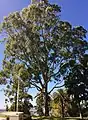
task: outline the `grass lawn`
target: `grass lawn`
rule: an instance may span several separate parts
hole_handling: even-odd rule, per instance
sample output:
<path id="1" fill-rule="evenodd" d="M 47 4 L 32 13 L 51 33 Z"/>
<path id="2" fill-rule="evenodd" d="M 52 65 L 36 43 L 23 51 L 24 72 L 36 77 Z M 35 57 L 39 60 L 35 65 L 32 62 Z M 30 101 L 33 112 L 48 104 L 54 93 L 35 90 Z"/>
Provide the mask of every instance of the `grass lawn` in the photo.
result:
<path id="1" fill-rule="evenodd" d="M 63 119 L 62 118 L 52 117 L 44 117 L 46 116 L 38 117 L 40 116 L 36 117 L 38 116 L 33 116 L 32 119 L 35 120 L 88 120 L 88 118 L 81 119 L 78 117 L 67 117 Z"/>

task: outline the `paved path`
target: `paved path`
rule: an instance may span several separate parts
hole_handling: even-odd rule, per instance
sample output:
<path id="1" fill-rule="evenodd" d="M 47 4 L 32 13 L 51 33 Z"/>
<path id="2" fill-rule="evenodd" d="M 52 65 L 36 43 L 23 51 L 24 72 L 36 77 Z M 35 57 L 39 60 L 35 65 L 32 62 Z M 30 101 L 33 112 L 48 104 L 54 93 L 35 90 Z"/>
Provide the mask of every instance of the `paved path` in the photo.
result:
<path id="1" fill-rule="evenodd" d="M 2 117 L 0 117 L 0 120 L 6 120 L 6 118 Z"/>

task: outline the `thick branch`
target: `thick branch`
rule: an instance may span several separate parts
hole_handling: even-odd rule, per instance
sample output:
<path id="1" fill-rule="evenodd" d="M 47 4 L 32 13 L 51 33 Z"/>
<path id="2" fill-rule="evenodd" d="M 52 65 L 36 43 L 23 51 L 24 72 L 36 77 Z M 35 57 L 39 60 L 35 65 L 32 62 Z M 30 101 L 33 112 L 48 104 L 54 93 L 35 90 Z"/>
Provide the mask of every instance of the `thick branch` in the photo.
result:
<path id="1" fill-rule="evenodd" d="M 63 60 L 62 58 L 59 63 L 55 66 L 54 67 L 55 63 L 54 64 L 55 60 L 52 62 L 53 66 L 52 71 L 53 75 L 52 73 L 49 78 L 53 77 L 60 73 L 59 69 L 56 73 L 53 73 L 53 71 L 56 71 L 62 62 Z"/>
<path id="2" fill-rule="evenodd" d="M 42 91 L 41 87 L 40 87 L 37 85 L 35 84 L 37 83 L 32 83 L 31 81 L 31 86 L 32 84 L 35 88 L 36 87 L 36 88 L 38 91 Z"/>
<path id="3" fill-rule="evenodd" d="M 59 84 L 57 83 L 50 91 L 48 94 L 50 94 L 54 89 L 64 87 L 64 84 L 60 86 L 56 86 Z"/>

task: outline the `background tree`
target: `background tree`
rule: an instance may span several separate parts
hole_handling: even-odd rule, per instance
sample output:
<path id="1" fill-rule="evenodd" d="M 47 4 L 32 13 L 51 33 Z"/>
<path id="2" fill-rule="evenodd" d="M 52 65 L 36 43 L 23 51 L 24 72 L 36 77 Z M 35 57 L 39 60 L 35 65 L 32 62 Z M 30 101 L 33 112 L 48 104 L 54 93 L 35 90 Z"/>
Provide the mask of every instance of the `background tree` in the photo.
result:
<path id="1" fill-rule="evenodd" d="M 0 73 L 0 85 L 5 85 L 7 82 L 3 72 L 3 70 L 1 70 Z M 4 76 L 3 78 L 1 77 Z"/>
<path id="2" fill-rule="evenodd" d="M 1 77 L 3 79 L 4 77 L 6 82 L 7 81 L 6 87 L 4 91 L 5 91 L 6 101 L 5 101 L 7 105 L 9 103 L 7 102 L 11 103 L 11 105 L 10 110 L 15 111 L 17 110 L 17 102 L 18 86 L 18 82 L 19 84 L 19 100 L 18 98 L 19 104 L 19 111 L 23 111 L 24 110 L 23 105 L 24 105 L 24 101 L 26 100 L 29 101 L 27 100 L 32 99 L 32 97 L 28 92 L 30 87 L 29 80 L 29 74 L 26 69 L 24 65 L 25 64 L 14 64 L 14 65 L 9 62 L 4 60 L 3 63 L 3 71 L 2 71 L 3 73 Z"/>
<path id="3" fill-rule="evenodd" d="M 71 70 L 70 71 L 69 74 L 66 74 L 65 79 L 65 85 L 67 89 L 69 95 L 70 95 L 77 105 L 79 109 L 80 117 L 82 117 L 82 111 L 83 107 L 82 109 L 82 104 L 86 104 L 86 102 L 88 98 L 88 54 L 83 54 L 85 55 L 80 58 L 78 63 L 75 62 L 77 61 L 73 61 L 73 63 L 69 64 L 67 64 L 67 68 Z M 71 60 L 70 62 L 72 62 Z"/>
<path id="4" fill-rule="evenodd" d="M 79 111 L 79 109 L 76 101 L 73 101 L 75 100 L 69 97 L 70 99 L 69 105 L 68 108 L 68 115 L 72 117 L 78 117 L 79 115 L 78 109 Z"/>
<path id="5" fill-rule="evenodd" d="M 44 97 L 42 93 L 39 95 L 38 95 L 36 100 L 37 112 L 39 116 L 44 116 Z"/>
<path id="6" fill-rule="evenodd" d="M 36 100 L 36 104 L 37 112 L 39 115 L 40 116 L 44 116 L 44 104 L 45 100 L 44 95 L 43 93 L 38 93 L 36 97 L 37 97 Z M 47 100 L 49 101 L 48 103 L 49 113 L 51 110 L 51 101 L 52 101 L 50 96 L 49 95 Z"/>
<path id="7" fill-rule="evenodd" d="M 59 90 L 53 93 L 53 97 L 54 103 L 58 104 L 58 113 L 59 111 L 58 116 L 60 114 L 63 119 L 64 117 L 68 116 L 68 109 L 70 102 L 70 100 L 65 90 L 63 89 L 59 89 Z"/>
<path id="8" fill-rule="evenodd" d="M 82 26 L 75 28 L 71 26 L 69 22 L 60 21 L 59 16 L 61 10 L 59 6 L 54 4 L 52 5 L 48 3 L 42 1 L 35 4 L 32 4 L 22 10 L 23 11 L 13 13 L 7 16 L 4 20 L 2 24 L 2 33 L 3 31 L 6 38 L 5 41 L 6 45 L 5 52 L 5 60 L 9 61 L 13 63 L 14 61 L 17 63 L 19 62 L 24 64 L 30 75 L 30 71 L 31 73 L 31 85 L 35 86 L 39 92 L 41 91 L 44 95 L 45 101 L 44 106 L 45 104 L 45 115 L 48 116 L 49 114 L 48 100 L 48 96 L 53 90 L 59 86 L 63 79 L 63 78 L 60 73 L 60 69 L 61 65 L 65 63 L 66 61 L 80 57 L 85 51 L 87 43 L 84 38 L 86 35 L 86 31 Z M 50 91 L 48 87 L 50 83 L 50 82 L 53 82 L 54 86 L 53 86 Z"/>

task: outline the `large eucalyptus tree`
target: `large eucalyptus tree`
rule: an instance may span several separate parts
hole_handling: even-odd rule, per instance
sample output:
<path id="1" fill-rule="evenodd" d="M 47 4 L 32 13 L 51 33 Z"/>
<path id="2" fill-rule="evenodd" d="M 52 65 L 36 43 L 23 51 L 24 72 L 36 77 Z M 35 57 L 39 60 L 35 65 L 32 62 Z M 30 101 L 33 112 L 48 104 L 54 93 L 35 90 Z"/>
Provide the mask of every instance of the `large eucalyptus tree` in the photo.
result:
<path id="1" fill-rule="evenodd" d="M 29 73 L 30 74 L 31 74 L 29 78 L 30 80 L 31 85 L 36 86 L 37 90 L 43 93 L 45 97 L 45 115 L 48 116 L 49 114 L 48 101 L 48 95 L 56 88 L 58 88 L 63 79 L 63 78 L 60 73 L 60 66 L 66 62 L 67 61 L 73 59 L 77 59 L 84 54 L 86 48 L 87 42 L 85 41 L 86 31 L 82 26 L 77 27 L 73 27 L 69 24 L 71 23 L 65 22 L 60 20 L 60 14 L 61 10 L 59 6 L 54 4 L 53 5 L 48 2 L 49 1 L 42 0 L 38 2 L 35 2 L 27 7 L 23 9 L 19 12 L 15 12 L 10 14 L 6 17 L 5 17 L 3 22 L 2 25 L 2 32 L 4 33 L 5 37 L 5 60 L 8 61 L 17 63 L 19 62 L 25 65 L 25 67 Z M 53 85 L 51 89 L 49 89 L 49 85 L 52 81 Z"/>

